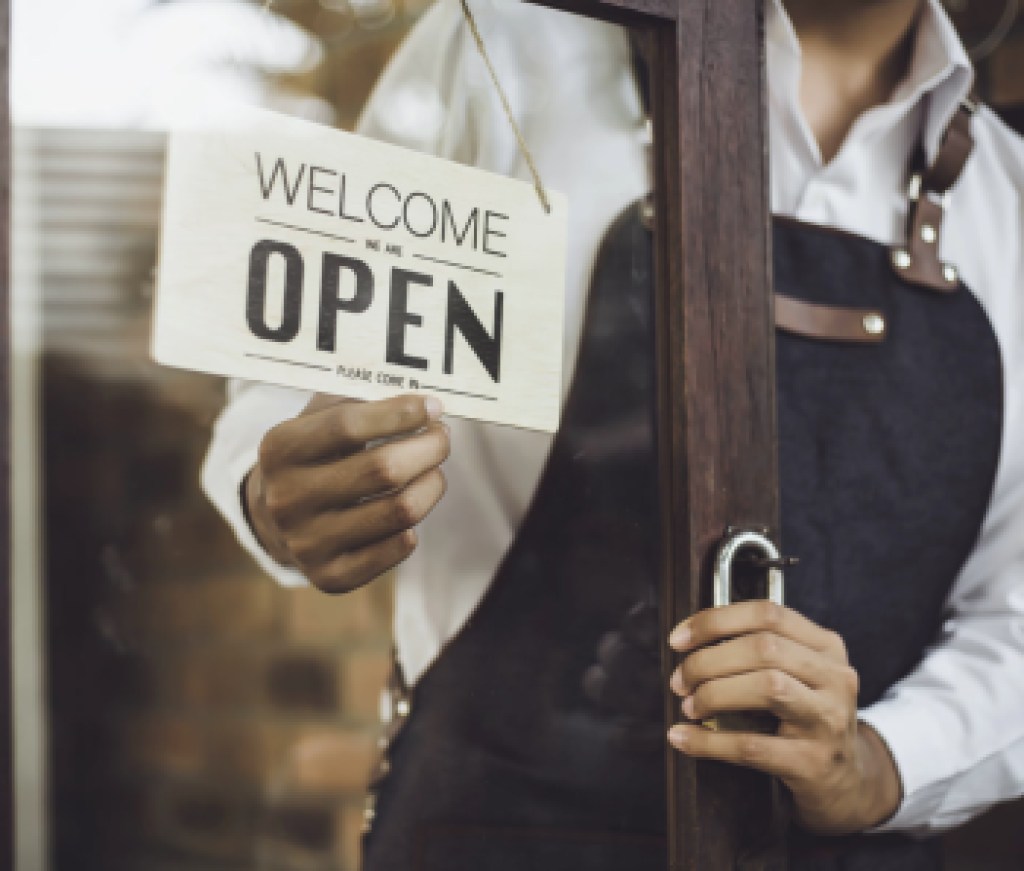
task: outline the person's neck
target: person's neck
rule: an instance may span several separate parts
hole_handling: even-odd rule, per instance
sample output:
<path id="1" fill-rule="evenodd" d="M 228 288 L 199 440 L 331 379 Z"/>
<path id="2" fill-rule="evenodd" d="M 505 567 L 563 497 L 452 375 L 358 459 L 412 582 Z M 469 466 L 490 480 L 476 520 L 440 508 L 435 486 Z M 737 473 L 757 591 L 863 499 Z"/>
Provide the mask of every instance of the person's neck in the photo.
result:
<path id="1" fill-rule="evenodd" d="M 914 30 L 923 5 L 922 0 L 784 0 L 800 41 L 803 60 L 799 98 L 806 118 L 818 142 L 823 161 L 827 163 L 836 155 L 857 118 L 868 109 L 887 102 L 908 71 L 912 55 Z"/>

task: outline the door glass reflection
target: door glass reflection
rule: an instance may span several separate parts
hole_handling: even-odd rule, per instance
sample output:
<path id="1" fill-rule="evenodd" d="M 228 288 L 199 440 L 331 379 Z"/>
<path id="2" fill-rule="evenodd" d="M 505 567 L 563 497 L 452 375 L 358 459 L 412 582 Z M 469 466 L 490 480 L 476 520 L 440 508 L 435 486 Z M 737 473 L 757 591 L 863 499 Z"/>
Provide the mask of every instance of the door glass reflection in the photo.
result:
<path id="1" fill-rule="evenodd" d="M 620 28 L 508 0 L 472 4 L 481 33 L 544 184 L 570 197 L 562 427 L 554 436 L 448 418 L 447 495 L 418 529 L 419 548 L 397 571 L 344 595 L 325 595 L 259 548 L 243 508 L 245 481 L 267 430 L 302 411 L 308 399 L 277 388 L 160 368 L 148 360 L 148 341 L 167 126 L 178 120 L 228 118 L 239 98 L 529 181 L 529 169 L 457 3 L 361 2 L 192 3 L 130 4 L 108 24 L 127 36 L 112 68 L 121 82 L 101 112 L 41 99 L 36 116 L 26 111 L 15 141 L 18 316 L 39 325 L 37 345 L 22 331 L 16 365 L 28 397 L 16 413 L 35 423 L 18 444 L 24 486 L 41 504 L 39 570 L 18 583 L 40 595 L 43 632 L 20 641 L 19 656 L 43 662 L 44 705 L 21 721 L 45 732 L 49 803 L 35 832 L 57 869 L 489 869 L 664 868 L 664 747 L 658 610 L 659 522 L 655 454 L 649 139 L 631 35 Z M 87 83 L 103 60 L 83 46 L 75 58 Z"/>

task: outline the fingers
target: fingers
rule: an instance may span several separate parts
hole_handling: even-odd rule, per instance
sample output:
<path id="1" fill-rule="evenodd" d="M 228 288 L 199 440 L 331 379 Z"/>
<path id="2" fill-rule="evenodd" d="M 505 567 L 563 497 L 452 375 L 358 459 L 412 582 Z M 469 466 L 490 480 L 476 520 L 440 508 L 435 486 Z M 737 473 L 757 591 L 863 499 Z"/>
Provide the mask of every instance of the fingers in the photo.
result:
<path id="1" fill-rule="evenodd" d="M 318 394 L 301 415 L 274 428 L 262 439 L 258 464 L 247 479 L 246 498 L 250 516 L 261 542 L 281 564 L 297 565 L 315 585 L 327 592 L 344 592 L 365 584 L 407 558 L 415 548 L 417 538 L 412 528 L 421 522 L 443 496 L 446 482 L 438 467 L 447 459 L 450 448 L 448 429 L 437 421 L 443 411 L 439 402 L 431 397 L 405 396 L 381 401 L 359 402 Z"/>
<path id="2" fill-rule="evenodd" d="M 448 457 L 450 446 L 448 432 L 444 425 L 435 423 L 419 434 L 359 452 L 324 466 L 291 469 L 269 478 L 265 486 L 265 502 L 279 527 L 285 532 L 299 525 L 312 514 L 351 507 L 364 499 L 398 491 L 437 467 Z"/>
<path id="3" fill-rule="evenodd" d="M 669 732 L 669 742 L 689 757 L 712 759 L 755 769 L 780 778 L 788 783 L 808 781 L 817 770 L 821 750 L 820 746 L 811 741 L 743 733 L 716 732 L 699 726 L 676 725 Z"/>
<path id="4" fill-rule="evenodd" d="M 373 402 L 358 402 L 318 396 L 314 398 L 301 415 L 277 426 L 265 436 L 260 449 L 260 464 L 268 471 L 324 462 L 362 450 L 368 442 L 414 433 L 426 427 L 442 415 L 440 402 L 432 397 L 404 396 Z"/>
<path id="5" fill-rule="evenodd" d="M 795 611 L 767 600 L 754 600 L 700 612 L 678 626 L 671 635 L 669 643 L 678 652 L 685 653 L 727 639 L 758 632 L 767 632 L 787 638 L 837 660 L 846 661 L 845 646 L 838 634 L 819 626 Z"/>
<path id="6" fill-rule="evenodd" d="M 680 724 L 669 730 L 669 742 L 686 755 L 753 768 L 780 778 L 789 789 L 801 820 L 811 823 L 817 831 L 859 831 L 859 820 L 876 818 L 862 811 L 865 775 L 856 718 L 859 682 L 841 637 L 791 610 L 764 600 L 750 601 L 698 613 L 675 628 L 669 644 L 687 657 L 671 678 L 673 691 L 685 696 L 681 709 L 686 717 L 699 721 L 741 712 L 772 713 L 780 722 L 775 735 L 755 734 L 756 725 L 739 724 L 746 732 L 720 731 L 693 724 Z"/>
<path id="7" fill-rule="evenodd" d="M 782 636 L 767 632 L 757 632 L 695 650 L 679 665 L 672 677 L 671 686 L 678 695 L 688 695 L 705 682 L 745 673 L 775 669 L 786 672 L 808 686 L 819 689 L 827 684 L 836 665 L 832 660 L 804 645 Z"/>
<path id="8" fill-rule="evenodd" d="M 785 722 L 800 724 L 813 729 L 823 716 L 823 698 L 791 675 L 779 670 L 767 670 L 723 678 L 703 684 L 684 700 L 682 710 L 686 717 L 692 720 L 702 720 L 728 712 L 768 711 Z"/>
<path id="9" fill-rule="evenodd" d="M 343 403 L 356 402 L 360 401 L 347 397 L 330 394 L 317 393 L 309 402 L 301 413 L 303 415 L 311 415 Z"/>
<path id="10" fill-rule="evenodd" d="M 417 546 L 417 536 L 413 530 L 407 530 L 385 540 L 360 549 L 341 554 L 329 563 L 308 574 L 309 580 L 324 593 L 337 594 L 349 592 L 367 584 L 405 560 Z"/>
<path id="11" fill-rule="evenodd" d="M 388 538 L 419 524 L 442 498 L 446 487 L 444 476 L 439 470 L 433 469 L 413 481 L 402 490 L 343 511 L 330 511 L 317 514 L 299 528 L 285 535 L 285 542 L 298 565 L 306 571 L 311 572 L 331 561 L 340 553 L 361 548 L 374 542 Z"/>

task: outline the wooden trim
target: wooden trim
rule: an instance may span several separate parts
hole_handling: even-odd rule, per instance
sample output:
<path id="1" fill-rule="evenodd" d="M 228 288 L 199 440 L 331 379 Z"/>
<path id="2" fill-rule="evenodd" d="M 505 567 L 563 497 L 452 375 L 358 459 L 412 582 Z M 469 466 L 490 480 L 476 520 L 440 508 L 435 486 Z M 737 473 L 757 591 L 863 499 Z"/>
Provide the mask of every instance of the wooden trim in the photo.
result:
<path id="1" fill-rule="evenodd" d="M 0 514 L 0 551 L 4 556 L 0 577 L 0 644 L 3 650 L 4 665 L 0 679 L 0 693 L 7 701 L 0 731 L 0 777 L 3 805 L 0 816 L 0 866 L 14 868 L 14 826 L 12 673 L 13 657 L 11 642 L 11 576 L 10 432 L 11 418 L 10 395 L 10 109 L 9 100 L 10 10 L 9 0 L 0 0 L 0 145 L 0 298 L 0 415 L 4 424 L 0 429 L 0 488 L 2 495 Z"/>
<path id="2" fill-rule="evenodd" d="M 768 189 L 763 0 L 680 0 L 678 22 L 655 30 L 652 87 L 656 150 L 656 324 L 659 346 L 659 441 L 663 488 L 663 615 L 667 628 L 711 603 L 710 560 L 728 525 L 764 525 L 778 539 L 778 461 L 775 401 L 775 363 Z M 706 869 L 763 869 L 783 867 L 772 781 L 760 774 L 716 763 L 696 762 L 668 751 L 670 862 L 671 871 Z M 679 721 L 678 699 L 666 693 L 666 719 Z M 666 676 L 676 660 L 667 655 Z"/>

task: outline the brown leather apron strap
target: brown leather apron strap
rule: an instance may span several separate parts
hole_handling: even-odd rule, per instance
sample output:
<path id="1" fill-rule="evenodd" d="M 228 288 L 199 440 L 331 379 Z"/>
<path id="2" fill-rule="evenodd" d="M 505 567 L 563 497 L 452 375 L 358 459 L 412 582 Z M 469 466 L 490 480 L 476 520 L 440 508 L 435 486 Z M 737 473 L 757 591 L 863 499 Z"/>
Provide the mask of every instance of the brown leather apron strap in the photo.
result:
<path id="1" fill-rule="evenodd" d="M 883 342 L 887 333 L 887 323 L 883 313 L 877 310 L 829 306 L 811 303 L 776 293 L 775 298 L 775 323 L 777 328 L 806 337 L 832 341 L 874 344 Z"/>
<path id="2" fill-rule="evenodd" d="M 939 254 L 943 222 L 949 193 L 959 179 L 974 149 L 971 123 L 979 105 L 973 93 L 960 105 L 943 136 L 935 160 L 928 167 L 922 146 L 917 149 L 913 163 L 908 193 L 909 203 L 905 243 L 892 247 L 892 263 L 898 275 L 910 284 L 945 293 L 956 291 L 960 287 L 959 274 L 954 265 L 940 261 Z"/>
<path id="3" fill-rule="evenodd" d="M 978 110 L 978 101 L 973 92 L 959 106 L 943 136 L 934 162 L 931 167 L 923 170 L 923 190 L 930 193 L 941 195 L 948 193 L 957 183 L 973 151 L 975 144 L 971 129 L 973 117 Z"/>
<path id="4" fill-rule="evenodd" d="M 955 266 L 940 260 L 939 251 L 948 195 L 961 176 L 975 146 L 971 128 L 980 103 L 974 90 L 962 101 L 943 135 L 934 161 L 929 168 L 923 146 L 918 147 L 911 162 L 911 178 L 908 190 L 909 199 L 905 242 L 891 247 L 891 262 L 896 273 L 907 283 L 944 293 L 953 293 L 960 288 L 960 276 Z M 885 341 L 888 327 L 883 313 L 874 310 L 832 307 L 809 303 L 775 294 L 776 328 L 807 337 L 841 342 L 878 343 Z M 638 40 L 633 40 L 633 58 L 645 108 L 648 104 L 646 72 Z M 642 220 L 647 229 L 653 230 L 655 216 L 652 193 L 644 198 Z"/>

